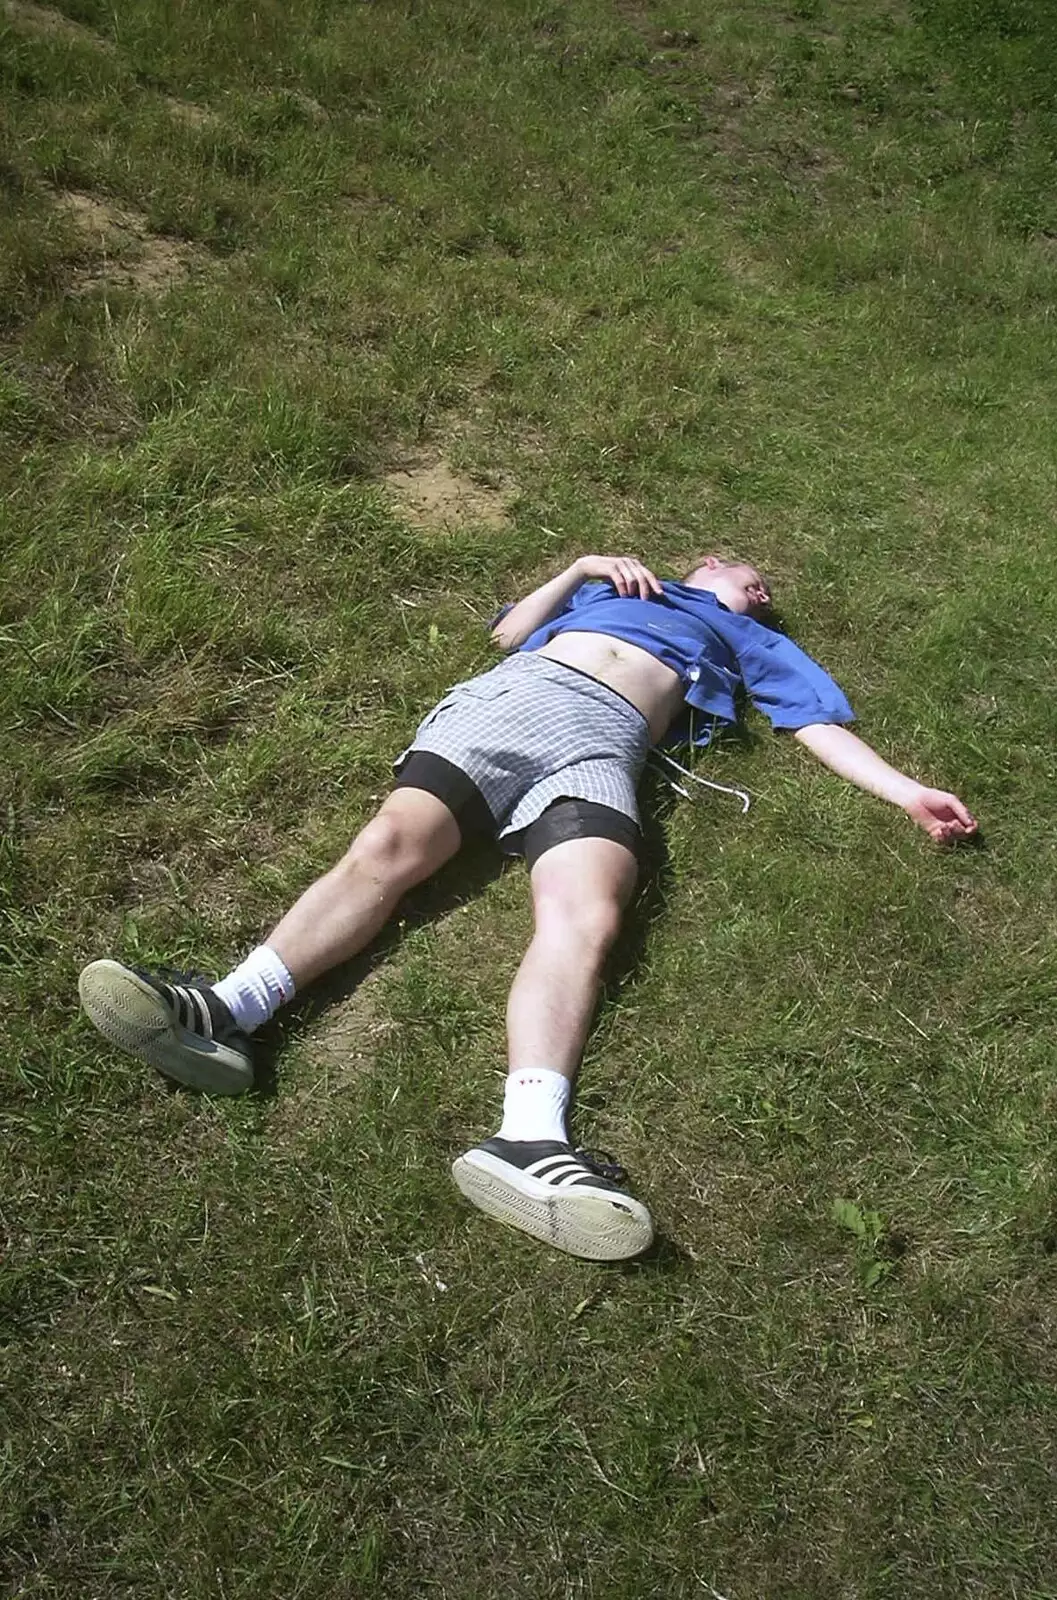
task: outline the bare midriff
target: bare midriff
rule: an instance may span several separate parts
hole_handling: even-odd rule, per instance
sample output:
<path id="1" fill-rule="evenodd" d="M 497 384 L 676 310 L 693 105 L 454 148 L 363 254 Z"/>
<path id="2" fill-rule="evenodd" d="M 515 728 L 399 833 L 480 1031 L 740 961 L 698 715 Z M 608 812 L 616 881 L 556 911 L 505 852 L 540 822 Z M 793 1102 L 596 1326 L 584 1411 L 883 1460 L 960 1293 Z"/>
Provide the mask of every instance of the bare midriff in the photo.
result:
<path id="1" fill-rule="evenodd" d="M 606 634 L 595 632 L 566 631 L 554 637 L 535 653 L 568 665 L 607 685 L 633 704 L 644 716 L 649 726 L 652 742 L 660 741 L 683 704 L 684 690 L 679 675 L 644 649 Z"/>

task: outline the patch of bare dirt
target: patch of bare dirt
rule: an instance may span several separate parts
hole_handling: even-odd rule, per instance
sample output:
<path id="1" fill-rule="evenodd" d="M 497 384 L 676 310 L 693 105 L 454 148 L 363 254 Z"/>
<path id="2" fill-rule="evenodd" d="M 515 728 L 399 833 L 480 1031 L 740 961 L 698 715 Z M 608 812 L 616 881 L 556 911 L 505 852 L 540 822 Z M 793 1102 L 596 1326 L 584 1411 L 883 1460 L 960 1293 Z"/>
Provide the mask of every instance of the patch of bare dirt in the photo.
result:
<path id="1" fill-rule="evenodd" d="M 64 38 L 86 44 L 104 53 L 113 54 L 115 47 L 111 42 L 56 9 L 31 3 L 27 0 L 3 0 L 3 13 L 13 24 L 44 35 Z"/>
<path id="2" fill-rule="evenodd" d="M 430 455 L 420 457 L 385 475 L 385 485 L 399 503 L 404 516 L 416 527 L 436 530 L 477 522 L 499 529 L 508 523 L 507 497 L 500 482 L 456 473 L 445 459 Z"/>
<path id="3" fill-rule="evenodd" d="M 383 962 L 361 980 L 352 995 L 330 1007 L 322 1024 L 312 1039 L 310 1054 L 315 1075 L 327 1077 L 332 1090 L 344 1080 L 359 1073 L 374 1056 L 381 1040 L 393 1027 L 392 1019 L 379 1012 L 377 990 L 385 968 Z"/>
<path id="4" fill-rule="evenodd" d="M 175 122 L 195 131 L 216 127 L 221 120 L 217 113 L 210 108 L 169 96 L 164 96 L 164 104 Z"/>
<path id="5" fill-rule="evenodd" d="M 297 89 L 288 89 L 284 91 L 286 99 L 299 109 L 306 119 L 320 125 L 329 121 L 329 114 L 320 102 L 312 96 Z"/>
<path id="6" fill-rule="evenodd" d="M 133 289 L 145 293 L 161 293 L 188 275 L 207 259 L 202 251 L 189 244 L 154 234 L 143 214 L 116 205 L 97 196 L 77 191 L 62 191 L 56 200 L 72 217 L 86 240 L 100 252 L 97 258 L 77 267 L 71 286 L 72 294 L 84 294 L 100 283 Z"/>
<path id="7" fill-rule="evenodd" d="M 319 1130 L 354 1112 L 356 1090 L 372 1073 L 390 1035 L 400 1027 L 386 1000 L 386 975 L 399 974 L 404 957 L 398 939 L 377 954 L 377 959 L 349 994 L 339 987 L 345 980 L 339 971 L 333 978 L 335 989 L 328 993 L 325 979 L 318 994 L 325 1007 L 300 1038 L 292 1070 L 285 1071 L 281 1054 L 278 1062 L 280 1090 L 269 1119 L 277 1141 L 296 1147 L 310 1142 Z M 463 884 L 467 898 L 428 917 L 441 964 L 456 964 L 469 975 L 478 1000 L 494 1021 L 497 1049 L 501 1049 L 503 1005 L 518 959 L 505 944 L 497 948 L 495 924 L 481 905 L 483 882 Z M 486 879 L 493 869 L 486 861 L 483 868 Z M 480 862 L 469 874 L 482 871 Z"/>

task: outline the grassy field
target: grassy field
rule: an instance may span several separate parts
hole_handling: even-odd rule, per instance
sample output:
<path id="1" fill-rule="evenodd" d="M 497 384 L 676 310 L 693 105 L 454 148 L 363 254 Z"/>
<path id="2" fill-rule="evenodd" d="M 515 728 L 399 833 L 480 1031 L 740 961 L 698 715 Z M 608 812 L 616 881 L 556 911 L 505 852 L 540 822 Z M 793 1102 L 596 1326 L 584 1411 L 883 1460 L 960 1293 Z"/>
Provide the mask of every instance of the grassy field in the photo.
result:
<path id="1" fill-rule="evenodd" d="M 1056 654 L 1057 18 L 1047 0 L 405 0 L 63 1 L 63 12 L 9 0 L 0 16 L 0 1003 L 2 1050 L 0 1580 L 5 1596 L 87 1600 L 523 1596 L 527 1600 L 1052 1600 L 1057 1594 L 1057 992 L 1054 671 Z M 752 812 L 647 786 L 653 869 L 588 1050 L 575 1131 L 624 1159 L 662 1234 L 653 1256 L 615 1271 L 559 1256 L 470 1212 L 449 1184 L 449 1159 L 495 1125 L 503 1067 L 502 1003 L 529 926 L 524 872 L 479 855 L 415 898 L 384 952 L 304 999 L 274 1030 L 262 1092 L 224 1103 L 173 1091 L 106 1047 L 76 1012 L 76 970 L 95 955 L 225 970 L 368 817 L 422 708 L 488 658 L 481 619 L 581 551 L 628 548 L 668 576 L 702 550 L 744 551 L 772 574 L 792 632 L 849 690 L 865 736 L 895 762 L 960 794 L 982 820 L 981 848 L 940 853 L 899 814 L 846 788 L 758 721 L 702 758 L 701 772 L 752 790 Z"/>

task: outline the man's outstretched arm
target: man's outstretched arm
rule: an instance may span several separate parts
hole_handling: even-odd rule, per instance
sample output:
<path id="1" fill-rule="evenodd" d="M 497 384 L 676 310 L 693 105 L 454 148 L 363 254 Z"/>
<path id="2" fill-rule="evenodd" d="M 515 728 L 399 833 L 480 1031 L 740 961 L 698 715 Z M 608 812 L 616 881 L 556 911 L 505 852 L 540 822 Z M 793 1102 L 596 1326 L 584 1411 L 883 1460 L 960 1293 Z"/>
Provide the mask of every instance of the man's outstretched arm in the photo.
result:
<path id="1" fill-rule="evenodd" d="M 829 768 L 861 789 L 900 807 L 939 844 L 973 836 L 978 824 L 957 796 L 924 785 L 889 765 L 868 745 L 845 727 L 837 724 L 814 723 L 796 730 L 795 737 Z"/>
<path id="2" fill-rule="evenodd" d="M 577 559 L 563 572 L 518 602 L 497 623 L 491 634 L 492 642 L 505 651 L 515 650 L 536 630 L 560 612 L 579 587 L 586 581 L 602 579 L 612 582 L 619 596 L 647 598 L 649 593 L 661 593 L 660 581 L 637 558 L 589 555 Z"/>

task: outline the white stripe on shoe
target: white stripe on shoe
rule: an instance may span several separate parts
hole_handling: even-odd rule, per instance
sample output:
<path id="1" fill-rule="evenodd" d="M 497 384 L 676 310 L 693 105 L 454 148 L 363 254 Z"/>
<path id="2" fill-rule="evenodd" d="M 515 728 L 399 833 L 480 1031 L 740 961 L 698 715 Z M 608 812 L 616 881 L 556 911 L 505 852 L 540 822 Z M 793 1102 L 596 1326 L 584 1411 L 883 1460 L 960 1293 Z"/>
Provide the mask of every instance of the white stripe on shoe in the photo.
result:
<path id="1" fill-rule="evenodd" d="M 556 1183 L 570 1176 L 584 1176 L 588 1171 L 582 1163 L 574 1158 L 562 1156 L 558 1157 L 551 1156 L 528 1166 L 523 1170 L 531 1177 L 550 1183 Z"/>
<path id="2" fill-rule="evenodd" d="M 198 992 L 192 989 L 182 989 L 181 992 L 187 995 L 189 1001 L 197 1015 L 197 1023 L 193 1019 L 191 1025 L 206 1038 L 212 1038 L 212 1023 L 204 997 Z"/>

